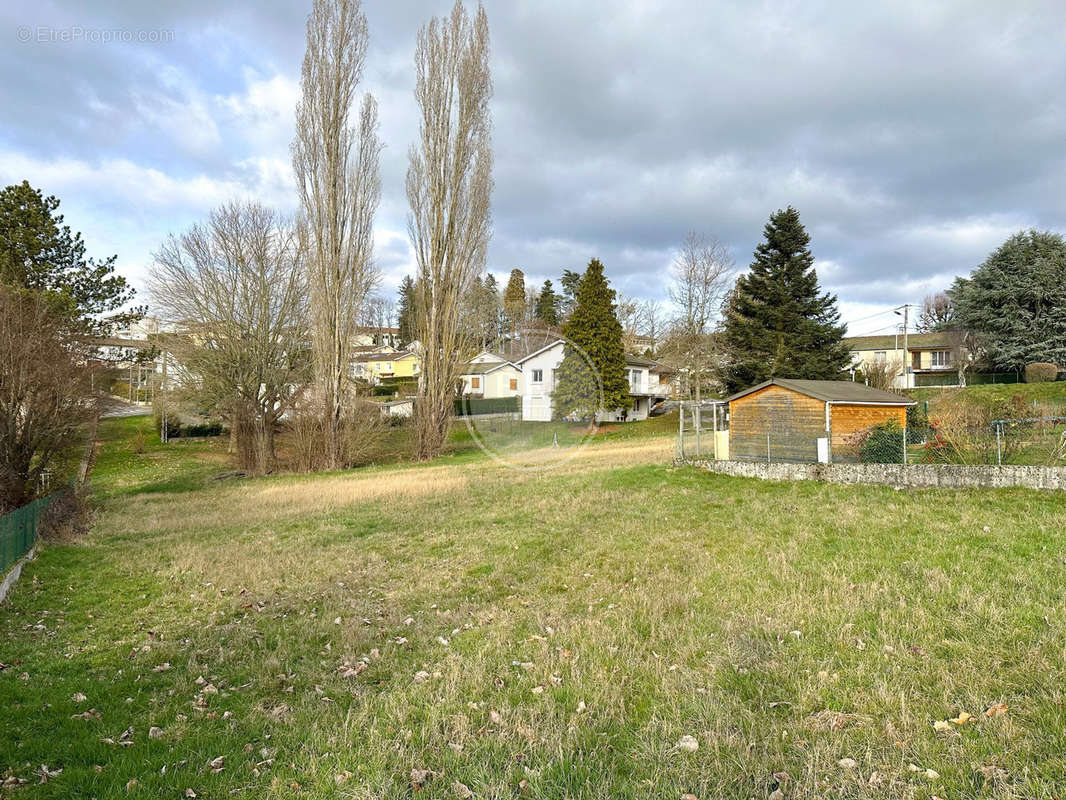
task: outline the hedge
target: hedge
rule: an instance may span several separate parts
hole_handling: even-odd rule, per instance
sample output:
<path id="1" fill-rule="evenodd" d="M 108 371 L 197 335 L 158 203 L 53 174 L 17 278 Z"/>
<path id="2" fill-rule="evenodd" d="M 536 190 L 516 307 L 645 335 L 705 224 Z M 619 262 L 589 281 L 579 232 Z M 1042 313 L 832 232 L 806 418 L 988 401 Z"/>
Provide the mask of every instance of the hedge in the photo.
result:
<path id="1" fill-rule="evenodd" d="M 465 397 L 456 399 L 454 408 L 456 416 L 462 416 L 497 413 L 517 413 L 520 409 L 520 399 L 517 395 L 512 397 L 494 398 Z"/>

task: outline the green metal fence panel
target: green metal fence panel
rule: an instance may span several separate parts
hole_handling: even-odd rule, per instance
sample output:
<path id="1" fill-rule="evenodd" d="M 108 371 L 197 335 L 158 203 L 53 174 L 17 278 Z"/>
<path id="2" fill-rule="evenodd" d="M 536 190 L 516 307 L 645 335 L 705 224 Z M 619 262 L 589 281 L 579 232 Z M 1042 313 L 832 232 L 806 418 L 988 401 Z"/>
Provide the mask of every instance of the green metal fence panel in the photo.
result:
<path id="1" fill-rule="evenodd" d="M 40 521 L 55 495 L 47 495 L 0 517 L 0 576 L 6 574 L 9 569 L 32 548 L 36 540 Z"/>

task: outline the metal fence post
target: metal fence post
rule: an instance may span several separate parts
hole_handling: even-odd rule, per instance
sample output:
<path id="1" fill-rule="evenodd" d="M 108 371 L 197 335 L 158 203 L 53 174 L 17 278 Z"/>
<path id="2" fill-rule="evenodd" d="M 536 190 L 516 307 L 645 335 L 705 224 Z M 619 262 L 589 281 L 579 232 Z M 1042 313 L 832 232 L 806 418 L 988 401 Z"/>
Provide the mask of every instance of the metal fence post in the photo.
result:
<path id="1" fill-rule="evenodd" d="M 701 455 L 701 408 L 700 410 L 701 402 L 696 400 L 696 405 L 694 411 L 695 440 L 696 456 L 698 459 Z"/>
<path id="2" fill-rule="evenodd" d="M 684 441 L 684 402 L 682 399 L 679 403 L 679 429 L 678 448 L 679 458 L 683 461 L 685 460 Z"/>
<path id="3" fill-rule="evenodd" d="M 908 429 L 904 426 L 902 433 L 903 461 L 902 461 L 903 465 L 907 465 L 908 461 L 908 455 L 907 451 L 908 441 L 908 435 L 907 433 Z"/>
<path id="4" fill-rule="evenodd" d="M 1002 454 L 1001 441 L 1002 423 L 997 423 L 996 428 L 997 461 L 997 466 L 1002 466 Z"/>
<path id="5" fill-rule="evenodd" d="M 770 438 L 770 434 L 771 433 L 767 432 L 767 464 L 771 464 L 771 451 Z"/>

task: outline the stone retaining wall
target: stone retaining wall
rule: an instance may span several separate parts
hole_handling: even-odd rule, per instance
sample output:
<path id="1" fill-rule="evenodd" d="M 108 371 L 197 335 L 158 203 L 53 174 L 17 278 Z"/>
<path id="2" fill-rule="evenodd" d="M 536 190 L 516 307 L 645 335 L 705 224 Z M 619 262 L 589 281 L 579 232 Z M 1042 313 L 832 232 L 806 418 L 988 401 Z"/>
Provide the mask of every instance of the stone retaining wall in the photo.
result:
<path id="1" fill-rule="evenodd" d="M 844 484 L 876 484 L 922 488 L 989 488 L 1016 487 L 1051 490 L 1066 490 L 1066 468 L 1034 466 L 977 466 L 934 464 L 810 464 L 699 460 L 684 462 L 713 472 L 740 477 L 750 477 L 768 480 L 816 480 Z"/>

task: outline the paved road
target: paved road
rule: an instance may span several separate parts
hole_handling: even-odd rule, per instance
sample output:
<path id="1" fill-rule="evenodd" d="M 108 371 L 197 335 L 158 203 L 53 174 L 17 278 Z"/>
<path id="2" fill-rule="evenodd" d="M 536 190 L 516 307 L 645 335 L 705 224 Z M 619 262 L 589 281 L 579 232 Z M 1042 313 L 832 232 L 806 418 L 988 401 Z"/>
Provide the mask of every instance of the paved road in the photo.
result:
<path id="1" fill-rule="evenodd" d="M 138 416 L 149 415 L 153 413 L 153 408 L 149 405 L 137 405 L 117 400 L 113 400 L 107 411 L 100 415 L 105 418 Z"/>

